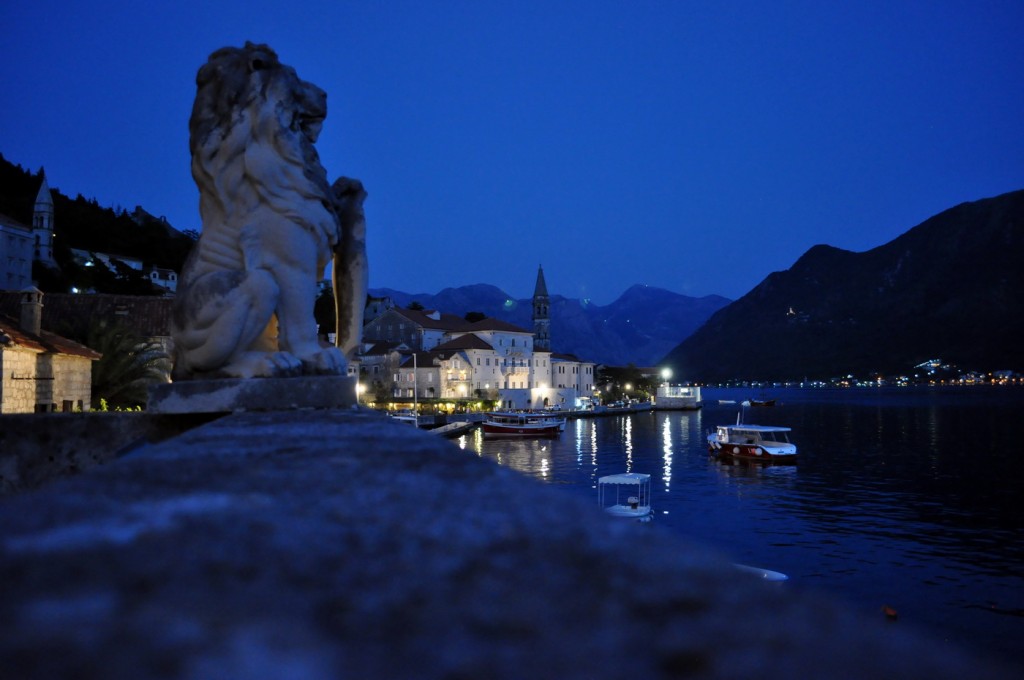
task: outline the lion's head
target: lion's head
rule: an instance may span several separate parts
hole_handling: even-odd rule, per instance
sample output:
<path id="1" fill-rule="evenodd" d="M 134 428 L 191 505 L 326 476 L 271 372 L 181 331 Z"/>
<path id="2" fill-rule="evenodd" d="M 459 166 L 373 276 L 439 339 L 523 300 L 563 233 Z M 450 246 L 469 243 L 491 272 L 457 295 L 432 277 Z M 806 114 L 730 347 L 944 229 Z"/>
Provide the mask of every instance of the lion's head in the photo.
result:
<path id="1" fill-rule="evenodd" d="M 314 145 L 327 112 L 325 91 L 299 78 L 293 68 L 282 64 L 269 46 L 248 43 L 242 48 L 228 47 L 215 51 L 197 73 L 197 93 L 189 125 L 193 175 L 201 194 L 200 208 L 204 231 L 245 217 L 244 212 L 258 206 L 267 207 L 314 233 L 324 248 L 336 244 L 338 227 L 331 205 L 331 191 Z"/>

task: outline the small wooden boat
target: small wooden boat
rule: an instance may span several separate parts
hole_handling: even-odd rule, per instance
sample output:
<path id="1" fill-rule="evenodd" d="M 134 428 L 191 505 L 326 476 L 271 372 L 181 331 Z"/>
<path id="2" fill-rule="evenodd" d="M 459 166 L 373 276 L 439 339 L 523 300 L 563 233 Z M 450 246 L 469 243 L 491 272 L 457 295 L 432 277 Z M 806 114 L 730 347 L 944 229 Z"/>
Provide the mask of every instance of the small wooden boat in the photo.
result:
<path id="1" fill-rule="evenodd" d="M 550 413 L 508 411 L 504 412 L 488 412 L 481 426 L 485 438 L 520 437 L 556 437 L 565 429 L 566 417 Z"/>
<path id="2" fill-rule="evenodd" d="M 758 400 L 751 399 L 749 402 L 750 406 L 761 407 L 772 407 L 776 405 L 776 399 L 766 399 Z"/>
<path id="3" fill-rule="evenodd" d="M 598 503 L 606 513 L 615 517 L 631 518 L 641 521 L 650 521 L 652 514 L 650 484 L 650 474 L 636 473 L 622 473 L 614 475 L 603 476 L 598 479 Z"/>

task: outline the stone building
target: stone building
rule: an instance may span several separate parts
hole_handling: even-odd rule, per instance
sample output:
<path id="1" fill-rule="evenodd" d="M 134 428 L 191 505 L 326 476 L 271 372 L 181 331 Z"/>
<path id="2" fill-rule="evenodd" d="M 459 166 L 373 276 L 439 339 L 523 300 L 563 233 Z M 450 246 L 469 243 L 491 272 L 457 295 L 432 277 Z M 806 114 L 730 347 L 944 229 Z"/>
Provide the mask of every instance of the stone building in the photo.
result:
<path id="1" fill-rule="evenodd" d="M 28 288 L 20 292 L 21 311 L 19 320 L 5 314 L 0 314 L 0 369 L 2 376 L 0 383 L 0 413 L 36 413 L 56 411 L 86 411 L 90 409 L 92 364 L 102 356 L 89 348 L 56 334 L 41 329 L 42 293 L 36 288 Z"/>
<path id="2" fill-rule="evenodd" d="M 423 351 L 429 350 L 445 341 L 448 333 L 469 326 L 467 322 L 457 315 L 444 313 L 433 310 L 415 310 L 392 307 L 384 311 L 363 326 L 362 340 L 364 344 L 387 343 L 393 345 L 404 344 L 411 349 Z"/>
<path id="3" fill-rule="evenodd" d="M 0 214 L 0 289 L 18 291 L 32 285 L 32 269 L 34 236 L 30 228 L 7 216 Z"/>

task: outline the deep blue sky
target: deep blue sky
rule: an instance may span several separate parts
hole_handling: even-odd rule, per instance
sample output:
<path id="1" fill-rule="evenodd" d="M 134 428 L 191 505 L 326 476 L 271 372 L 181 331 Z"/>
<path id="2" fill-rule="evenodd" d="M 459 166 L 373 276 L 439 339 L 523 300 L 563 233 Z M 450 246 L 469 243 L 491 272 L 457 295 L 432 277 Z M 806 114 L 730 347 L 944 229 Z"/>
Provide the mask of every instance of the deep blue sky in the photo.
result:
<path id="1" fill-rule="evenodd" d="M 0 154 L 33 171 L 44 165 L 52 187 L 130 209 L 138 203 L 181 229 L 198 228 L 197 192 L 189 174 L 187 122 L 193 100 L 195 73 L 214 49 L 250 40 L 267 43 L 303 77 L 329 92 L 329 113 L 318 147 L 328 174 L 360 177 L 367 187 L 371 285 L 424 293 L 472 283 L 493 283 L 515 297 L 529 297 L 541 262 L 550 292 L 606 304 L 637 282 L 691 295 L 742 296 L 771 272 L 785 269 L 818 242 L 860 252 L 882 244 L 947 207 L 1024 187 L 1024 1 L 808 2 L 556 2 L 348 2 L 35 2 L 0 3 L 6 57 L 0 61 Z"/>

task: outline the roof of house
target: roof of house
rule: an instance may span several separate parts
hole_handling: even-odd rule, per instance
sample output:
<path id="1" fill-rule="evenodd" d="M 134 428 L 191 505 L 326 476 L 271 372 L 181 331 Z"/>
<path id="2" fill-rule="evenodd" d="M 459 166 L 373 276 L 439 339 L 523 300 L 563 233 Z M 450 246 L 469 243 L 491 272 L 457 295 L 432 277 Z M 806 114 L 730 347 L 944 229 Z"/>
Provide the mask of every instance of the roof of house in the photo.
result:
<path id="1" fill-rule="evenodd" d="M 448 313 L 440 313 L 434 310 L 414 310 L 395 307 L 387 311 L 393 311 L 405 317 L 414 323 L 422 327 L 427 328 L 446 331 L 451 330 L 464 330 L 468 324 L 465 320 L 457 315 Z M 434 318 L 435 314 L 438 318 Z"/>
<path id="2" fill-rule="evenodd" d="M 494 350 L 491 345 L 476 335 L 471 333 L 467 333 L 433 347 L 433 351 L 449 351 L 473 349 L 488 350 Z"/>
<path id="3" fill-rule="evenodd" d="M 360 353 L 361 356 L 383 356 L 395 350 L 401 343 L 387 342 L 376 342 L 368 349 Z"/>
<path id="4" fill-rule="evenodd" d="M 170 337 L 171 312 L 174 299 L 169 297 L 98 294 L 71 294 L 49 293 L 43 295 L 42 326 L 49 329 L 69 328 L 78 331 L 84 330 L 91 319 L 121 320 L 144 337 Z M 0 312 L 19 319 L 21 299 L 19 291 L 0 291 Z"/>
<path id="5" fill-rule="evenodd" d="M 554 361 L 563 361 L 579 363 L 593 363 L 589 362 L 583 361 L 574 355 L 567 353 L 552 353 L 550 358 Z"/>
<path id="6" fill-rule="evenodd" d="M 532 335 L 532 332 L 510 323 L 494 318 L 489 317 L 468 325 L 464 330 L 472 332 L 483 331 L 488 331 L 511 332 L 528 334 Z"/>
<path id="7" fill-rule="evenodd" d="M 432 352 L 424 351 L 411 353 L 408 355 L 403 355 L 400 365 L 403 368 L 429 368 L 435 366 L 435 358 L 441 358 Z M 415 362 L 412 360 L 415 355 Z"/>
<path id="8" fill-rule="evenodd" d="M 0 213 L 0 223 L 7 227 L 17 229 L 24 232 L 31 237 L 31 229 L 29 226 L 25 225 L 11 217 L 7 215 Z"/>
<path id="9" fill-rule="evenodd" d="M 39 352 L 51 353 L 78 356 L 94 360 L 99 359 L 102 355 L 90 348 L 51 332 L 43 330 L 38 336 L 20 329 L 20 324 L 17 320 L 5 314 L 0 314 L 0 348 L 18 346 Z"/>

